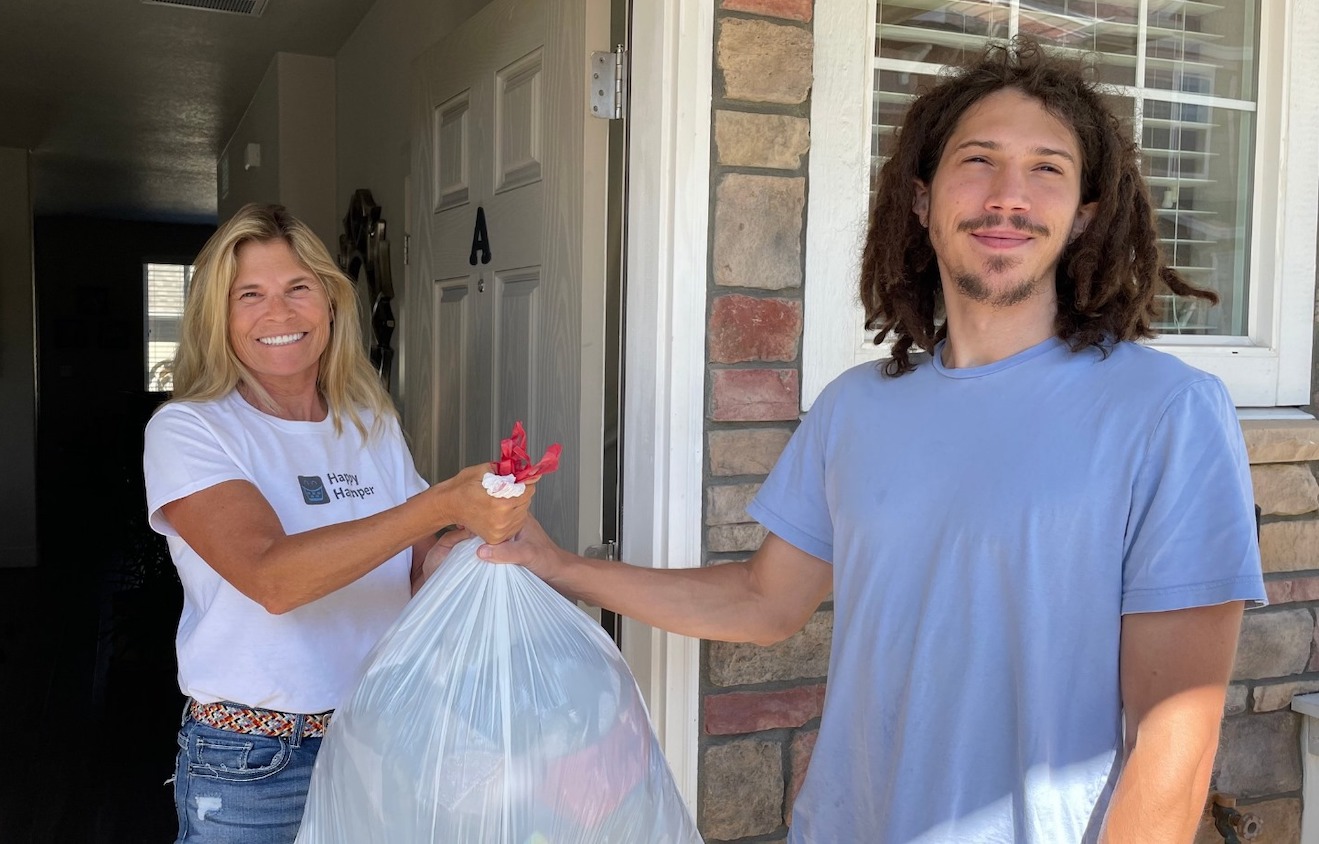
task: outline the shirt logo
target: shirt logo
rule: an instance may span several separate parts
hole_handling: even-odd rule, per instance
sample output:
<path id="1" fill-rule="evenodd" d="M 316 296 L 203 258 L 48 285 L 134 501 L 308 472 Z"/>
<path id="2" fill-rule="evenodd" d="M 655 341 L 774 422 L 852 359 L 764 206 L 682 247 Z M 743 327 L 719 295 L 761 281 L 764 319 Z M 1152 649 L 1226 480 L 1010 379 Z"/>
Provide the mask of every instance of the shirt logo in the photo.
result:
<path id="1" fill-rule="evenodd" d="M 309 505 L 321 505 L 329 503 L 329 498 L 322 479 L 318 476 L 298 476 L 299 484 L 305 503 Z"/>

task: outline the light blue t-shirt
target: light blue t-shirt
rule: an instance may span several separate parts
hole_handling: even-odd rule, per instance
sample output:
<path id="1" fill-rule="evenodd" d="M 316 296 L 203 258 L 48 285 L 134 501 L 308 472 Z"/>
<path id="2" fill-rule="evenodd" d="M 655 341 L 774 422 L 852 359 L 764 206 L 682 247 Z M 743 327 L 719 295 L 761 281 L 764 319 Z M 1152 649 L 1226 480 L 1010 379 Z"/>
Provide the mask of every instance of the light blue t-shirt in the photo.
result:
<path id="1" fill-rule="evenodd" d="M 1251 484 L 1242 436 L 1231 400 L 1218 379 L 1142 345 L 1119 343 L 1106 359 L 1094 348 L 1074 353 L 1061 340 L 1051 339 L 999 362 L 976 368 L 947 369 L 937 352 L 905 376 L 886 378 L 873 363 L 853 368 L 825 388 L 748 511 L 781 539 L 834 565 L 834 627 L 827 694 L 816 748 L 793 814 L 790 842 L 1064 844 L 1096 839 L 1116 776 L 1122 728 L 1118 662 L 1121 614 L 1170 610 L 1240 600 L 1264 602 Z"/>

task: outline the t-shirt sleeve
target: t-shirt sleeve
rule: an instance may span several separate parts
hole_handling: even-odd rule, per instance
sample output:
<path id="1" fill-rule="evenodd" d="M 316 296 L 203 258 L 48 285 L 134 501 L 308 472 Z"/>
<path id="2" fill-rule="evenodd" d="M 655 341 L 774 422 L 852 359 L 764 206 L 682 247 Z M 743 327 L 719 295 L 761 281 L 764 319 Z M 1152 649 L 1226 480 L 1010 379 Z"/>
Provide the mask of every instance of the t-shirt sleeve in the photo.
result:
<path id="1" fill-rule="evenodd" d="M 220 483 L 231 480 L 250 480 L 221 445 L 214 433 L 199 416 L 182 408 L 166 405 L 152 417 L 146 428 L 143 465 L 150 527 L 165 536 L 179 535 L 160 510 L 164 505 Z"/>
<path id="2" fill-rule="evenodd" d="M 1254 510 L 1254 499 L 1244 441 L 1232 402 L 1219 379 L 1205 378 L 1189 384 L 1172 397 L 1154 429 L 1135 482 L 1124 550 L 1122 613 L 1157 612 L 1243 600 L 1255 605 L 1265 603 Z"/>
<path id="3" fill-rule="evenodd" d="M 826 499 L 825 478 L 825 424 L 828 413 L 824 406 L 833 396 L 827 391 L 819 399 L 790 439 L 787 446 L 759 491 L 747 508 L 747 512 L 768 530 L 795 547 L 827 562 L 833 562 L 833 525 Z"/>

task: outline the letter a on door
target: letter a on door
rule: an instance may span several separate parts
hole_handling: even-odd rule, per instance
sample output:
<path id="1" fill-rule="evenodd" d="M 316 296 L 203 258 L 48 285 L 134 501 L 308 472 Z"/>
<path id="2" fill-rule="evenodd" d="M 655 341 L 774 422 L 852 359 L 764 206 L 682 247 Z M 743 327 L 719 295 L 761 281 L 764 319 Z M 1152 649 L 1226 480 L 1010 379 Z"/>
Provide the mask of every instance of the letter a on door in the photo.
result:
<path id="1" fill-rule="evenodd" d="M 491 253 L 486 221 L 483 207 L 478 206 L 469 261 L 470 265 L 475 266 L 478 261 L 478 253 L 480 253 L 480 264 L 488 264 L 491 260 Z"/>

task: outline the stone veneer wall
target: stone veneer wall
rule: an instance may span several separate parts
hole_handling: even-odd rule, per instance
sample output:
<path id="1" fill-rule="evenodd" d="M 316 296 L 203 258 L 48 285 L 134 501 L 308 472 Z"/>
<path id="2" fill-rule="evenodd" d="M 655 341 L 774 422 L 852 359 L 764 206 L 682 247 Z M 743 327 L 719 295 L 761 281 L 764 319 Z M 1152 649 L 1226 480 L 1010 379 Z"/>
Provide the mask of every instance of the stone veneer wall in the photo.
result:
<path id="1" fill-rule="evenodd" d="M 1292 696 L 1319 691 L 1319 632 L 1316 628 L 1319 591 L 1319 422 L 1295 421 L 1243 421 L 1257 505 L 1261 508 L 1260 545 L 1270 606 L 1246 612 L 1226 708 L 1212 788 L 1239 798 L 1239 811 L 1255 815 L 1264 825 L 1252 844 L 1292 844 L 1300 840 L 1302 762 L 1300 746 L 1301 716 L 1291 710 Z M 1205 822 L 1196 844 L 1222 841 Z"/>
<path id="2" fill-rule="evenodd" d="M 711 272 L 708 299 L 705 530 L 705 564 L 744 559 L 759 545 L 766 532 L 746 515 L 745 507 L 781 452 L 799 418 L 804 226 L 812 57 L 812 0 L 709 0 L 716 3 L 713 111 Z M 706 642 L 703 652 L 699 824 L 708 841 L 779 840 L 785 837 L 791 799 L 809 759 L 823 698 L 832 615 L 827 603 L 799 634 L 774 647 Z"/>
<path id="3" fill-rule="evenodd" d="M 804 234 L 812 53 L 813 0 L 709 0 L 717 3 L 714 65 L 711 264 L 707 314 L 706 488 L 704 505 L 706 566 L 747 558 L 766 533 L 744 510 L 783 448 L 799 416 Z M 1255 844 L 1281 844 L 1299 841 L 1301 770 L 1298 716 L 1289 709 L 1292 695 L 1319 690 L 1319 481 L 1319 422 L 1246 422 L 1245 429 L 1257 499 L 1263 514 L 1261 540 L 1271 606 L 1246 613 L 1214 774 L 1214 789 L 1235 795 L 1241 808 L 1264 822 Z M 833 604 L 827 600 L 800 633 L 773 647 L 708 642 L 703 645 L 699 825 L 709 842 L 783 840 L 791 819 L 791 805 L 812 753 L 824 695 Z M 1222 840 L 1205 823 L 1196 844 Z"/>

